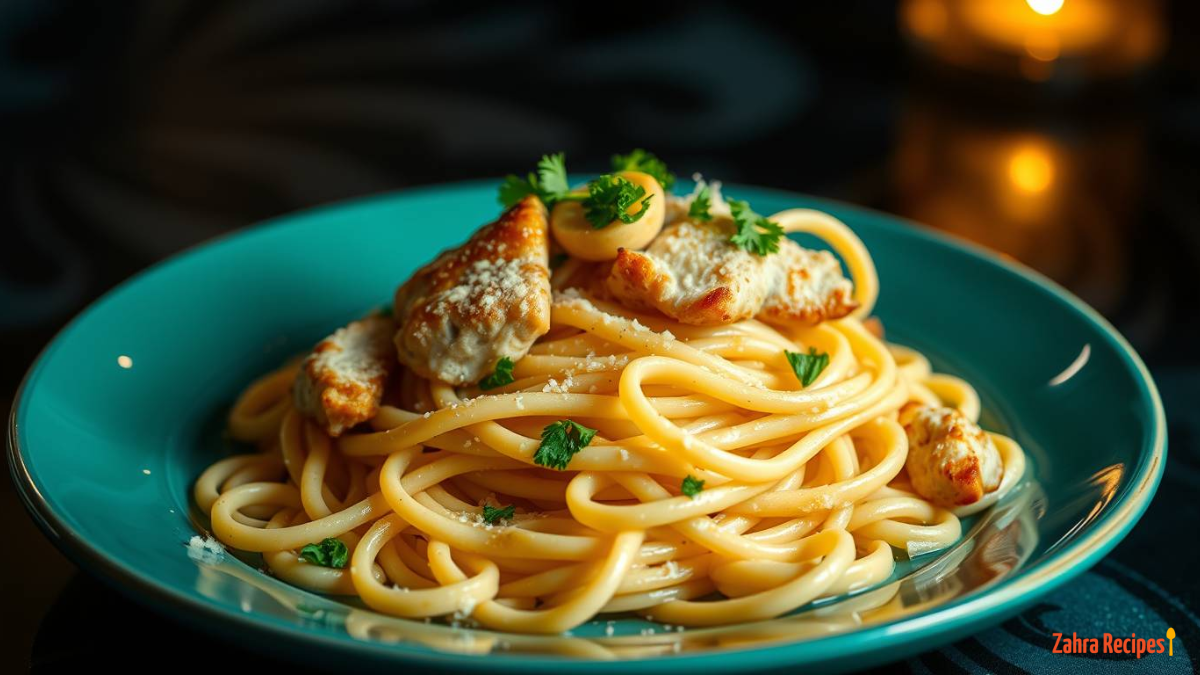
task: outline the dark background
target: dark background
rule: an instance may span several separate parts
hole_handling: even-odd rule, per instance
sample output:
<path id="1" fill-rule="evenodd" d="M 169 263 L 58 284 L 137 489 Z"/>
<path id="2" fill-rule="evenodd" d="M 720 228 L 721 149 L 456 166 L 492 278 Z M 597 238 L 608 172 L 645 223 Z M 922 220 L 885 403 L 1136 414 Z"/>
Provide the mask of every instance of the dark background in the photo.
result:
<path id="1" fill-rule="evenodd" d="M 1157 4 L 1162 53 L 1125 72 L 1100 76 L 1066 60 L 1052 72 L 950 63 L 904 35 L 894 3 L 854 0 L 771 9 L 743 4 L 513 4 L 369 2 L 8 2 L 0 4 L 0 354 L 0 405 L 6 408 L 26 368 L 59 328 L 89 302 L 138 270 L 188 246 L 280 213 L 379 191 L 526 170 L 544 151 L 565 150 L 573 171 L 601 171 L 613 152 L 648 146 L 680 171 L 833 197 L 894 212 L 1000 250 L 1052 276 L 1108 316 L 1143 355 L 1162 391 L 1169 417 L 1170 456 L 1161 490 L 1143 521 L 1106 561 L 1021 617 L 953 647 L 890 667 L 896 672 L 1067 671 L 1083 662 L 1045 653 L 1046 634 L 1063 628 L 1090 636 L 1152 613 L 1175 627 L 1192 660 L 1170 662 L 1188 670 L 1200 652 L 1196 539 L 1200 515 L 1200 358 L 1196 349 L 1200 304 L 1200 4 Z M 4 630 L 0 632 L 0 671 L 54 672 L 106 663 L 139 672 L 203 653 L 241 654 L 128 601 L 77 570 L 50 546 L 29 520 L 8 481 L 0 481 Z M 1163 660 L 1089 662 L 1095 670 L 1163 667 Z"/>

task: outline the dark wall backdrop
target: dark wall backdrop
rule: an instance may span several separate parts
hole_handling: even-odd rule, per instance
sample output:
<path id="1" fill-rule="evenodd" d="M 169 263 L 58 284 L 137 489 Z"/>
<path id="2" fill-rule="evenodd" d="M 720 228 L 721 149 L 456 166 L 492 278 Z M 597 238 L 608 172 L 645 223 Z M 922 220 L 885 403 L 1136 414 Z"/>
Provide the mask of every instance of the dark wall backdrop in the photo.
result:
<path id="1" fill-rule="evenodd" d="M 1036 86 L 953 70 L 923 56 L 901 35 L 894 3 L 859 0 L 830 3 L 633 3 L 207 2 L 203 1 L 77 2 L 10 0 L 0 5 L 0 354 L 0 404 L 8 405 L 23 373 L 44 344 L 83 306 L 133 273 L 187 246 L 274 215 L 373 192 L 524 170 L 544 151 L 565 150 L 573 171 L 600 171 L 612 152 L 647 146 L 680 171 L 825 195 L 892 211 L 1012 254 L 1065 284 L 1113 320 L 1149 363 L 1168 404 L 1171 452 L 1162 488 L 1144 521 L 1106 562 L 1019 619 L 946 650 L 891 667 L 898 672 L 1020 672 L 1080 666 L 1079 659 L 1057 662 L 1044 652 L 1049 631 L 1138 631 L 1138 616 L 1155 615 L 1173 625 L 1191 654 L 1200 653 L 1196 533 L 1200 520 L 1200 359 L 1197 355 L 1200 249 L 1200 5 L 1181 1 L 1164 7 L 1167 48 L 1158 63 L 1117 81 L 1055 80 Z M 49 672 L 111 659 L 139 671 L 197 648 L 198 635 L 142 609 L 76 571 L 35 531 L 6 480 L 0 488 L 0 517 L 8 553 L 0 557 L 6 620 L 0 664 Z M 1051 183 L 1020 213 L 1004 175 L 1030 158 L 1052 167 Z M 1108 660 L 1088 667 L 1137 670 L 1153 664 Z"/>

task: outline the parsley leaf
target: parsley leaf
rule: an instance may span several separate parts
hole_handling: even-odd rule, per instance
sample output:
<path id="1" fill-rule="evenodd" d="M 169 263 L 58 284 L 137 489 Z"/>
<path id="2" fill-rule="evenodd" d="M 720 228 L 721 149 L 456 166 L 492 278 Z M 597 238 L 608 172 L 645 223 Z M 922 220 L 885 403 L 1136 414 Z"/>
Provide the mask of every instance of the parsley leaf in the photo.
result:
<path id="1" fill-rule="evenodd" d="M 807 354 L 785 351 L 786 357 L 799 381 L 806 387 L 813 383 L 829 363 L 829 354 L 822 352 L 818 353 L 814 347 L 810 347 Z"/>
<path id="2" fill-rule="evenodd" d="M 532 194 L 538 194 L 536 176 L 530 173 L 527 179 L 523 179 L 515 175 L 510 174 L 504 180 L 499 188 L 498 201 L 506 208 L 513 206 L 526 196 Z"/>
<path id="3" fill-rule="evenodd" d="M 508 357 L 501 357 L 497 363 L 492 374 L 488 375 L 479 382 L 479 388 L 485 391 L 506 385 L 514 382 L 513 370 L 514 366 L 514 362 Z"/>
<path id="4" fill-rule="evenodd" d="M 704 480 L 700 480 L 689 474 L 683 479 L 681 487 L 681 492 L 690 498 L 693 498 L 703 490 L 705 482 Z"/>
<path id="5" fill-rule="evenodd" d="M 507 520 L 512 519 L 515 513 L 515 506 L 511 505 L 501 508 L 493 507 L 489 505 L 483 505 L 482 519 L 488 524 L 494 524 L 500 520 Z"/>
<path id="6" fill-rule="evenodd" d="M 689 206 L 688 218 L 694 221 L 702 221 L 706 222 L 712 220 L 711 209 L 711 197 L 709 185 L 703 185 Z"/>
<path id="7" fill-rule="evenodd" d="M 560 152 L 552 155 L 544 155 L 538 163 L 536 173 L 529 173 L 525 179 L 512 174 L 505 178 L 499 189 L 498 200 L 506 208 L 513 206 L 526 196 L 531 194 L 536 195 L 550 208 L 570 192 L 565 164 L 565 154 Z"/>
<path id="8" fill-rule="evenodd" d="M 549 269 L 553 271 L 558 269 L 564 263 L 569 259 L 569 255 L 566 253 L 560 253 L 550 257 L 549 262 Z"/>
<path id="9" fill-rule="evenodd" d="M 667 191 L 671 190 L 676 180 L 675 175 L 669 171 L 665 163 L 648 151 L 639 148 L 632 150 L 628 155 L 614 155 L 611 160 L 613 171 L 639 171 L 651 175 Z"/>
<path id="10" fill-rule="evenodd" d="M 757 255 L 762 256 L 777 252 L 780 247 L 780 240 L 784 233 L 783 229 L 777 224 L 751 210 L 747 202 L 743 200 L 727 200 L 730 206 L 731 212 L 738 231 L 729 241 L 735 245 Z"/>
<path id="11" fill-rule="evenodd" d="M 542 440 L 533 458 L 535 464 L 559 470 L 565 470 L 572 457 L 591 442 L 597 431 L 570 420 L 561 420 L 544 427 L 541 436 Z"/>
<path id="12" fill-rule="evenodd" d="M 594 229 L 601 229 L 618 219 L 627 224 L 636 222 L 647 212 L 652 195 L 647 196 L 645 189 L 622 177 L 605 174 L 588 184 L 589 195 L 582 202 L 585 216 Z M 640 200 L 641 209 L 632 215 L 627 210 Z"/>
<path id="13" fill-rule="evenodd" d="M 349 559 L 348 550 L 344 542 L 335 538 L 326 538 L 318 544 L 309 544 L 303 547 L 300 552 L 300 557 L 307 562 L 325 567 L 342 568 L 346 567 Z"/>
<path id="14" fill-rule="evenodd" d="M 555 201 L 561 196 L 570 191 L 565 163 L 565 154 L 561 152 L 551 155 L 543 155 L 537 166 L 539 182 L 538 187 L 543 194 L 549 196 L 551 201 Z"/>

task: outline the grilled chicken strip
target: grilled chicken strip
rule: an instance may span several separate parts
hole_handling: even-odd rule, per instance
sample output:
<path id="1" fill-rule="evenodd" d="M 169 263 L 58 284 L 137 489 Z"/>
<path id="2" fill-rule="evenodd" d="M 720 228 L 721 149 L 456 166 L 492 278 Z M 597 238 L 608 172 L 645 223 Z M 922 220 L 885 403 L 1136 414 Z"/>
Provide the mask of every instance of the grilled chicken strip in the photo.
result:
<path id="1" fill-rule="evenodd" d="M 504 213 L 498 220 L 481 228 L 461 247 L 446 251 L 396 290 L 393 311 L 399 327 L 394 340 L 400 361 L 420 375 L 455 385 L 473 384 L 491 372 L 501 357 L 517 360 L 525 355 L 534 341 L 550 329 L 549 237 L 546 208 L 538 198 L 530 195 Z"/>

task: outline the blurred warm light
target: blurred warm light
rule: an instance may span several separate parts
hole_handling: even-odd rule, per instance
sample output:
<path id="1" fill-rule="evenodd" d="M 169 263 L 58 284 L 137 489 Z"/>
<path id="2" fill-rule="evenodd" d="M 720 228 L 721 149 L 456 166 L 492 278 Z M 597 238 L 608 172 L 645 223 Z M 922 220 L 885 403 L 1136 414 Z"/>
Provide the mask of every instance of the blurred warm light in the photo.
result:
<path id="1" fill-rule="evenodd" d="M 1040 61 L 1046 62 L 1053 61 L 1059 57 L 1060 53 L 1060 47 L 1058 39 L 1054 34 L 1046 33 L 1037 33 L 1027 36 L 1025 43 L 1025 50 L 1028 55 Z"/>
<path id="2" fill-rule="evenodd" d="M 1052 157 L 1043 147 L 1032 144 L 1027 144 L 1022 146 L 1018 146 L 1008 162 L 1008 176 L 1013 185 L 1023 192 L 1034 194 L 1044 192 L 1052 185 L 1055 175 L 1055 169 Z"/>
<path id="3" fill-rule="evenodd" d="M 978 243 L 1016 259 L 1073 288 L 1094 306 L 1113 311 L 1124 302 L 1129 269 L 1119 230 L 1128 221 L 1140 193 L 1145 140 L 1138 126 L 1122 119 L 1057 134 L 1062 125 L 1052 122 L 1032 123 L 1016 115 L 996 114 L 996 109 L 965 108 L 942 96 L 917 96 L 907 102 L 900 123 L 891 173 L 890 208 L 909 218 Z"/>
<path id="4" fill-rule="evenodd" d="M 1069 4 L 1058 2 L 1054 11 L 1049 13 L 1038 11 L 1034 0 L 1027 0 L 1028 4 L 1014 0 L 980 0 L 963 4 L 963 18 L 970 26 L 972 31 L 992 45 L 1015 52 L 1023 51 L 1029 39 L 1041 40 L 1054 39 L 1063 53 L 1084 55 L 1096 51 L 1104 44 L 1117 38 L 1122 29 L 1120 4 L 1104 0 L 1075 0 Z M 1036 0 L 1037 5 L 1049 5 L 1051 0 Z"/>
<path id="5" fill-rule="evenodd" d="M 1029 7 L 1039 14 L 1046 16 L 1052 15 L 1058 12 L 1063 6 L 1065 0 L 1025 0 Z"/>
<path id="6" fill-rule="evenodd" d="M 903 10 L 905 22 L 914 33 L 923 38 L 929 40 L 939 38 L 945 33 L 948 21 L 946 7 L 938 0 L 915 0 L 905 5 Z"/>
<path id="7" fill-rule="evenodd" d="M 913 43 L 938 61 L 974 72 L 983 72 L 1038 82 L 1054 79 L 1079 80 L 1121 77 L 1149 66 L 1166 48 L 1166 31 L 1162 0 L 909 0 L 903 0 L 899 14 L 900 25 Z"/>

